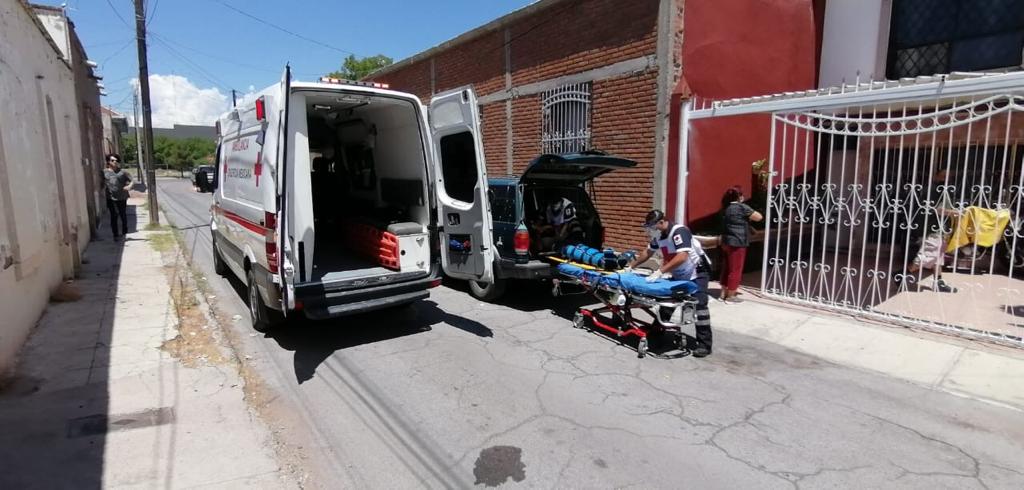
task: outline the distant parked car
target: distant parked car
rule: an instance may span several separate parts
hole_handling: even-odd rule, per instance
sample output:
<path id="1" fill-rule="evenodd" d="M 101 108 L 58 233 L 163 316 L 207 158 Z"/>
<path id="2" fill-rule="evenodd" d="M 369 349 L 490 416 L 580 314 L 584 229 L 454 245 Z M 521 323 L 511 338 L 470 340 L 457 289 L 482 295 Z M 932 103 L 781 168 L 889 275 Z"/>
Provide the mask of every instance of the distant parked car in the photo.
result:
<path id="1" fill-rule="evenodd" d="M 200 166 L 193 169 L 193 183 L 198 192 L 211 192 L 215 189 L 216 167 L 212 166 Z"/>
<path id="2" fill-rule="evenodd" d="M 489 284 L 469 281 L 470 291 L 473 296 L 484 301 L 493 301 L 504 294 L 509 279 L 545 280 L 554 276 L 554 267 L 548 262 L 540 259 L 541 254 L 551 252 L 553 247 L 538 234 L 534 225 L 544 221 L 548 204 L 561 198 L 568 200 L 574 208 L 574 228 L 566 242 L 573 244 L 581 243 L 596 248 L 602 248 L 605 239 L 603 226 L 587 186 L 597 177 L 613 170 L 634 167 L 637 162 L 594 151 L 559 155 L 547 154 L 535 158 L 521 176 L 491 177 L 488 182 L 493 226 L 493 241 L 497 252 L 494 269 L 495 281 Z"/>

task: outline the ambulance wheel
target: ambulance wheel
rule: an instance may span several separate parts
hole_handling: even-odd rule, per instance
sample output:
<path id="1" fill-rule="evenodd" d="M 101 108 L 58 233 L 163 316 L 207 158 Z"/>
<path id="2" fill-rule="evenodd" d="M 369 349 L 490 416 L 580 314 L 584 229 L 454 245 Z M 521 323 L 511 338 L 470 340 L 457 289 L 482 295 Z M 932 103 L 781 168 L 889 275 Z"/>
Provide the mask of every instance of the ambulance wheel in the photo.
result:
<path id="1" fill-rule="evenodd" d="M 254 330 L 264 333 L 268 332 L 281 323 L 282 317 L 280 313 L 267 307 L 259 293 L 254 271 L 250 268 L 246 273 L 247 285 L 247 295 L 251 321 Z"/>
<path id="2" fill-rule="evenodd" d="M 506 287 L 506 279 L 494 278 L 494 282 L 488 284 L 475 281 L 469 281 L 469 287 L 471 295 L 478 300 L 489 302 L 496 300 L 504 294 Z"/>
<path id="3" fill-rule="evenodd" d="M 639 341 L 637 350 L 639 358 L 645 358 L 648 348 L 648 341 L 646 337 L 642 337 Z"/>
<path id="4" fill-rule="evenodd" d="M 217 247 L 217 240 L 214 235 L 212 246 L 213 254 L 213 263 L 215 272 L 219 275 L 224 276 L 227 274 L 228 270 L 227 264 L 224 261 Z"/>

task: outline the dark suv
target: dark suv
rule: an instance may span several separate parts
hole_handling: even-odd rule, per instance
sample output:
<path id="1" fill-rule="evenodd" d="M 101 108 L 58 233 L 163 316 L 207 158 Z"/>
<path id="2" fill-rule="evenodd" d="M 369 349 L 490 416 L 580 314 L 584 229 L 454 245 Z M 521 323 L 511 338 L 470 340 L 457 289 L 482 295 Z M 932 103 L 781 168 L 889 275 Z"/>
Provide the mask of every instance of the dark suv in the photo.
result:
<path id="1" fill-rule="evenodd" d="M 200 166 L 193 169 L 193 182 L 194 186 L 198 192 L 213 192 L 216 187 L 214 180 L 216 179 L 216 167 L 212 166 Z"/>
<path id="2" fill-rule="evenodd" d="M 604 229 L 592 199 L 593 179 L 615 169 L 635 167 L 636 162 L 594 151 L 559 155 L 544 154 L 534 159 L 520 177 L 493 177 L 489 179 L 489 192 L 494 232 L 493 240 L 497 250 L 494 282 L 489 285 L 470 281 L 470 292 L 476 298 L 487 301 L 495 300 L 503 294 L 509 279 L 547 279 L 552 277 L 554 269 L 550 263 L 539 259 L 542 254 L 552 252 L 563 243 L 550 244 L 545 242 L 536 230 L 535 225 L 544 221 L 547 204 L 563 197 L 575 206 L 575 224 L 567 243 L 582 243 L 595 248 L 601 248 L 604 241 Z"/>

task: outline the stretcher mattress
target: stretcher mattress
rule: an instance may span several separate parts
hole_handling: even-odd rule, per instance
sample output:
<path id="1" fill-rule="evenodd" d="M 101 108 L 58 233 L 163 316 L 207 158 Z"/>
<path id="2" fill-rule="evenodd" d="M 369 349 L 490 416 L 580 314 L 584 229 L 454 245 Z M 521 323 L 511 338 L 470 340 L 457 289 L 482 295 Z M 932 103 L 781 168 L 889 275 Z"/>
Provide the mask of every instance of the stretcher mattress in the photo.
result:
<path id="1" fill-rule="evenodd" d="M 603 285 L 610 288 L 623 290 L 629 293 L 658 298 L 670 298 L 682 294 L 693 295 L 698 289 L 697 284 L 692 281 L 682 281 L 659 279 L 653 282 L 647 282 L 645 277 L 631 272 L 601 272 L 593 270 L 587 270 L 579 266 L 568 263 L 562 263 L 556 267 L 561 274 L 579 279 L 589 284 Z"/>

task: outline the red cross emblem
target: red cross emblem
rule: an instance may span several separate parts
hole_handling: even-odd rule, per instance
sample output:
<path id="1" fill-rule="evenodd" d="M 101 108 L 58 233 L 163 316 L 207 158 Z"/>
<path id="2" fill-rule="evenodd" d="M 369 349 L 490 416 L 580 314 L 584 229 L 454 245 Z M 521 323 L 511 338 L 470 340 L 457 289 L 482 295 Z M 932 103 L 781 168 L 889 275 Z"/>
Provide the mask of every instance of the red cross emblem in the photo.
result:
<path id="1" fill-rule="evenodd" d="M 261 152 L 258 152 L 256 161 L 254 166 L 255 184 L 258 188 L 259 184 L 259 180 L 261 173 L 262 168 L 261 157 Z"/>

